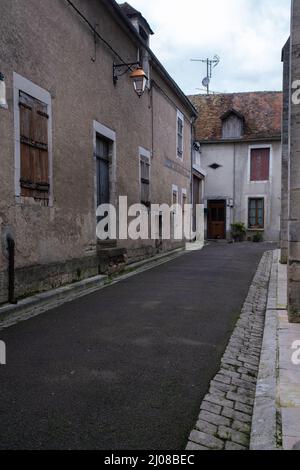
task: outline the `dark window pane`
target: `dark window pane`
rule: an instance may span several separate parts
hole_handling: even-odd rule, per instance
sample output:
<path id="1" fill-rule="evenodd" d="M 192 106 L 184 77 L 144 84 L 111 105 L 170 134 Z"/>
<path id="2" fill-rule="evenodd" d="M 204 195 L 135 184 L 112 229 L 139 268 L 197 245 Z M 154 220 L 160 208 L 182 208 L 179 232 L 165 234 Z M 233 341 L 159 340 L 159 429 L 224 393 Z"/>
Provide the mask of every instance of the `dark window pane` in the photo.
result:
<path id="1" fill-rule="evenodd" d="M 249 212 L 248 216 L 249 222 L 249 228 L 264 228 L 264 199 L 260 198 L 255 198 L 257 199 L 252 198 L 254 199 L 249 199 L 249 207 L 248 212 Z"/>

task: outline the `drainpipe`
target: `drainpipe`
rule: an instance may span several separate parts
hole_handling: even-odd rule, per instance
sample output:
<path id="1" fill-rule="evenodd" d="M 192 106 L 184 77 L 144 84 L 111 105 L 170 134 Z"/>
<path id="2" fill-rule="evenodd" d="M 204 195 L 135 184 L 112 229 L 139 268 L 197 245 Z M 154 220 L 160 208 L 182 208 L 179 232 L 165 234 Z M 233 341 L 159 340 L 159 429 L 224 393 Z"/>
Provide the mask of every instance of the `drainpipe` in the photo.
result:
<path id="1" fill-rule="evenodd" d="M 193 175 L 194 165 L 193 159 L 194 155 L 194 147 L 193 147 L 195 136 L 195 130 L 194 125 L 195 127 L 196 118 L 192 116 L 191 123 L 191 178 L 190 185 L 191 199 L 191 203 L 193 207 L 192 211 L 191 224 L 191 234 L 194 229 L 195 231 L 194 212 L 194 203 L 195 205 L 194 196 L 194 179 Z M 190 240 L 191 243 L 194 240 Z M 196 240 L 194 241 L 197 241 L 197 237 Z"/>
<path id="2" fill-rule="evenodd" d="M 15 299 L 15 242 L 13 238 L 9 235 L 7 236 L 8 258 L 8 299 L 9 303 L 13 304 L 17 303 Z"/>
<path id="3" fill-rule="evenodd" d="M 233 200 L 234 204 L 233 209 L 233 223 L 235 223 L 236 215 L 236 143 L 234 143 L 234 166 L 233 183 Z"/>

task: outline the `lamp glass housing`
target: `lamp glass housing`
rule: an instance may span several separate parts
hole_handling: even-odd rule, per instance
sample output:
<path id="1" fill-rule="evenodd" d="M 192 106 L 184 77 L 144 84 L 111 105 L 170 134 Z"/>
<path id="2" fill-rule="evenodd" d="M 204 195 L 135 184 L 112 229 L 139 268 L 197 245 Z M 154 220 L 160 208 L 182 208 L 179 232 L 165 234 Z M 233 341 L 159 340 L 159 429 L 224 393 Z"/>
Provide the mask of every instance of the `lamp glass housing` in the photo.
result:
<path id="1" fill-rule="evenodd" d="M 142 68 L 138 68 L 132 72 L 130 76 L 133 81 L 134 89 L 138 96 L 141 97 L 145 91 L 146 86 L 147 82 L 147 77 L 143 69 Z"/>

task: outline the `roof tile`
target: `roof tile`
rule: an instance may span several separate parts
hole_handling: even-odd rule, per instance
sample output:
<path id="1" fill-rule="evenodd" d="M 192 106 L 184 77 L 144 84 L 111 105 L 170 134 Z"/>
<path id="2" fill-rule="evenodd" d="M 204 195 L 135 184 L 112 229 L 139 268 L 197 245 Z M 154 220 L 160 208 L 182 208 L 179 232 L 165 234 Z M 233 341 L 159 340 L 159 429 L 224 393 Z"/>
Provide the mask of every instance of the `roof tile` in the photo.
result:
<path id="1" fill-rule="evenodd" d="M 279 139 L 281 135 L 282 105 L 283 96 L 281 92 L 250 92 L 248 93 L 218 94 L 212 95 L 199 95 L 189 96 L 189 98 L 199 113 L 199 116 L 196 122 L 196 140 L 201 142 L 206 141 L 215 141 L 222 140 L 222 116 L 224 117 L 228 111 L 235 111 L 244 117 L 245 121 L 244 126 L 244 134 L 241 140 L 251 140 L 269 138 Z"/>

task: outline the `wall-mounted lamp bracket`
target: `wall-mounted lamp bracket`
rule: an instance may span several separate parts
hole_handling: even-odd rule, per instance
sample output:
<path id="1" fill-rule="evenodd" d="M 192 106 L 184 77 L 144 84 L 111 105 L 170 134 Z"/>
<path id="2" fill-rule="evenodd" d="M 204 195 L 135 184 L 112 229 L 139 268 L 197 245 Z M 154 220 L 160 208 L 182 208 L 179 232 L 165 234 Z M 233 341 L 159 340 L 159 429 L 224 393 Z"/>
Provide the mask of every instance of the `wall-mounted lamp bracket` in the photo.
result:
<path id="1" fill-rule="evenodd" d="M 113 63 L 113 81 L 114 85 L 116 85 L 118 81 L 119 77 L 123 76 L 124 75 L 129 71 L 132 71 L 132 67 L 138 67 L 140 66 L 140 62 L 132 62 L 134 63 L 129 63 L 117 64 Z M 124 69 L 125 67 L 125 71 Z"/>

